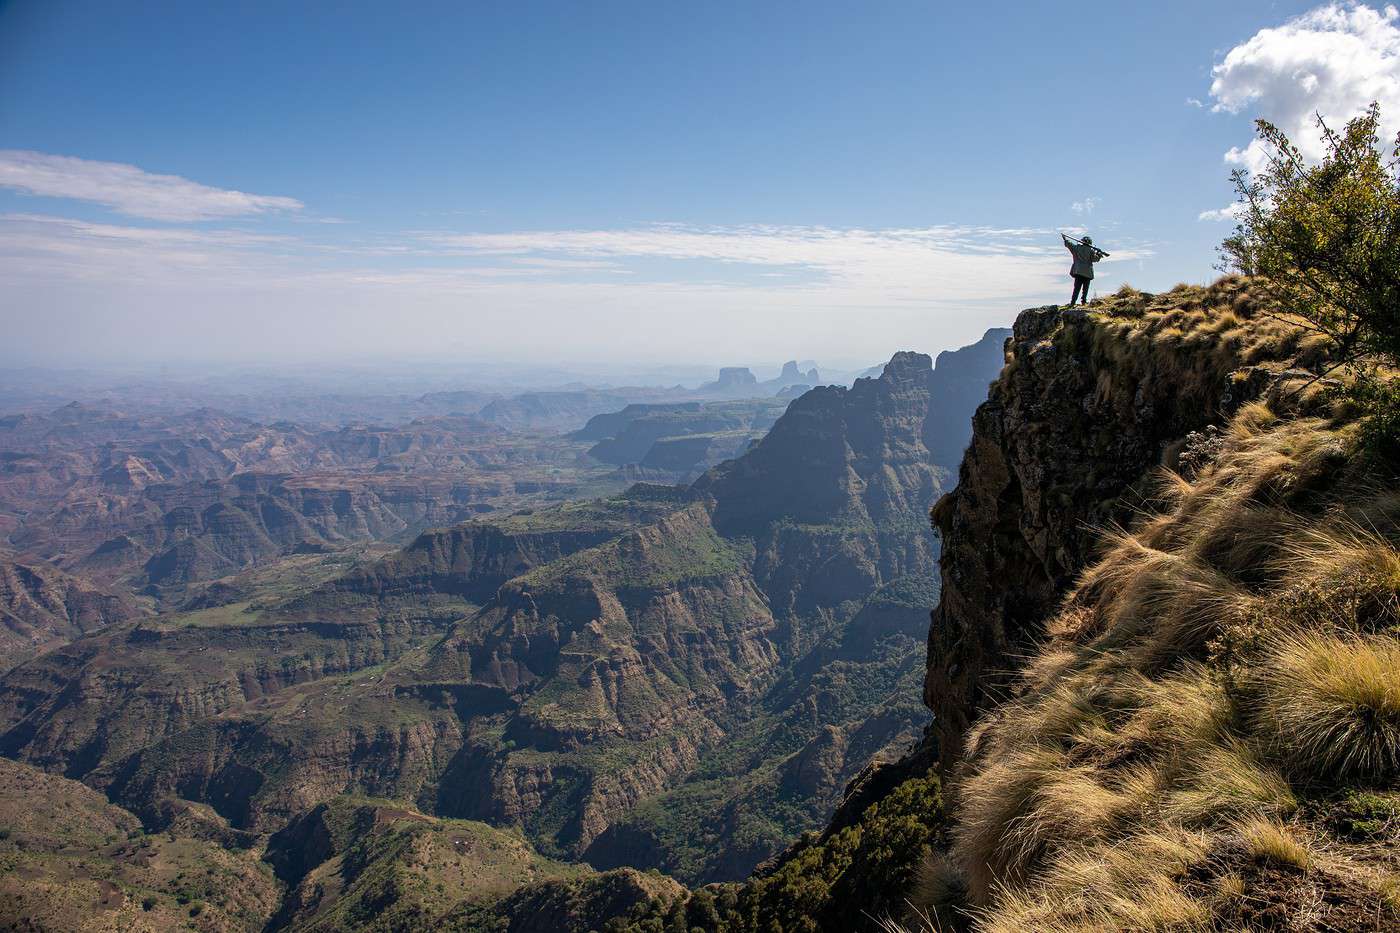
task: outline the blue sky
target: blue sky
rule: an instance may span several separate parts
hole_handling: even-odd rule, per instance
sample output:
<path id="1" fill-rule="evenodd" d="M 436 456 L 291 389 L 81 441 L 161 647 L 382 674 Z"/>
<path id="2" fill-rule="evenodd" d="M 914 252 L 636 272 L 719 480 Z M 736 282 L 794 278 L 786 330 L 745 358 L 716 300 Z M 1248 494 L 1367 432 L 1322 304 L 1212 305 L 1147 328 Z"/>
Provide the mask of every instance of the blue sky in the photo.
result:
<path id="1" fill-rule="evenodd" d="M 1250 119 L 1260 112 L 1289 126 L 1316 106 L 1337 118 L 1400 85 L 1394 10 L 1263 2 L 1071 5 L 1032 3 L 125 3 L 21 0 L 0 5 L 0 268 L 12 285 L 0 298 L 12 356 L 23 360 L 420 357 L 678 362 L 814 358 L 849 363 L 964 343 L 1028 305 L 1065 299 L 1067 263 L 1053 231 L 1088 228 L 1115 256 L 1100 268 L 1100 291 L 1127 282 L 1152 290 L 1209 278 L 1226 222 L 1200 217 L 1231 202 L 1226 154 L 1250 143 Z"/>

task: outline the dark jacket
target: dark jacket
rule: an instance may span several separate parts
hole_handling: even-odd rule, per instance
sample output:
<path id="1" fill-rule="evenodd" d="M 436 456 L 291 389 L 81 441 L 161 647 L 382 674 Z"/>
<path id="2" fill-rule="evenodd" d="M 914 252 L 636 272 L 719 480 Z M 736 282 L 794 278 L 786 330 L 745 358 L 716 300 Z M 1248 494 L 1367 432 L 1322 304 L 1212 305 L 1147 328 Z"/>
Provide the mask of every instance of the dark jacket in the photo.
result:
<path id="1" fill-rule="evenodd" d="M 1066 240 L 1065 245 L 1074 257 L 1074 261 L 1071 270 L 1071 275 L 1092 279 L 1094 275 L 1093 264 L 1102 258 L 1101 251 L 1092 245 L 1080 243 L 1072 243 Z"/>

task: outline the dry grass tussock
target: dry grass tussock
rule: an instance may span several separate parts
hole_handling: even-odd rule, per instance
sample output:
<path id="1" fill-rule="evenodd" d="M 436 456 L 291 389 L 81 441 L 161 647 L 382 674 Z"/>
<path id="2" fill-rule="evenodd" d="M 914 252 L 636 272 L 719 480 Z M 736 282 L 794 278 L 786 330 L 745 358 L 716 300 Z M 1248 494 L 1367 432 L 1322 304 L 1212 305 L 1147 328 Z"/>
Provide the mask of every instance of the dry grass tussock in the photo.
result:
<path id="1" fill-rule="evenodd" d="M 1355 453 L 1355 426 L 1321 411 L 1280 414 L 1266 405 L 1248 405 L 1226 427 L 1213 461 L 1190 478 L 1165 475 L 1159 513 L 1109 536 L 1103 559 L 1087 572 L 1049 628 L 1052 639 L 1026 669 L 1019 695 L 979 723 L 976 751 L 954 788 L 957 825 L 954 847 L 916 896 L 909 930 L 1055 931 L 1253 928 L 1252 905 L 1273 901 L 1304 929 L 1400 929 L 1400 827 L 1394 821 L 1365 847 L 1342 841 L 1323 814 L 1348 790 L 1400 791 L 1400 500 L 1393 475 Z M 1145 328 L 1160 338 L 1183 343 L 1204 332 L 1253 345 L 1301 339 L 1273 320 L 1259 327 L 1247 286 L 1228 280 L 1159 306 L 1145 301 L 1120 328 Z M 1232 297 L 1231 310 L 1214 316 L 1195 312 Z"/>
<path id="2" fill-rule="evenodd" d="M 1301 320 L 1284 312 L 1255 281 L 1239 276 L 1227 276 L 1207 286 L 1179 285 L 1165 293 L 1149 295 L 1127 287 L 1088 306 L 1098 320 L 1094 349 L 1109 362 L 1121 368 L 1132 363 L 1141 369 L 1148 360 L 1157 376 L 1170 379 L 1188 395 L 1210 390 L 1220 375 L 1244 366 L 1287 362 L 1291 366 L 1319 371 L 1327 363 L 1331 350 L 1329 342 L 1303 328 Z"/>

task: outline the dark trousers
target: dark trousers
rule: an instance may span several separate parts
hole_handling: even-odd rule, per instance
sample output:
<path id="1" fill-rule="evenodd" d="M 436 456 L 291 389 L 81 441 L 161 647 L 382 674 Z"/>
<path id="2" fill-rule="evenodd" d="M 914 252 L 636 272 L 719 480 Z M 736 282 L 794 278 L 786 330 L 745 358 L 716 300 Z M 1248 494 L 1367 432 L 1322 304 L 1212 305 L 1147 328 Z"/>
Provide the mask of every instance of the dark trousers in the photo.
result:
<path id="1" fill-rule="evenodd" d="M 1074 286 L 1070 303 L 1071 307 L 1082 297 L 1081 303 L 1088 304 L 1090 285 L 1093 279 L 1081 275 L 1071 274 L 1074 281 Z"/>

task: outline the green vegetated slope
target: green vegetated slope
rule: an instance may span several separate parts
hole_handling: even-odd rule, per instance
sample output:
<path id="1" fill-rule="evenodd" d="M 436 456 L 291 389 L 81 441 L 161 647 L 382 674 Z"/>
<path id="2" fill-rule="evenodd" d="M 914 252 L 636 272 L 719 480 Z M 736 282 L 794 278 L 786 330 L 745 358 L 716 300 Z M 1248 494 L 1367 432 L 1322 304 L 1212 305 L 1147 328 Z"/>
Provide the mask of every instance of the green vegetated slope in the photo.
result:
<path id="1" fill-rule="evenodd" d="M 275 908 L 281 892 L 270 868 L 251 848 L 202 838 L 189 833 L 145 833 L 139 820 L 84 784 L 0 758 L 0 893 L 0 916 L 6 929 L 107 931 L 226 930 L 257 930 Z"/>
<path id="2" fill-rule="evenodd" d="M 266 859 L 291 889 L 270 927 L 333 931 L 350 928 L 415 929 L 492 924 L 491 906 L 525 883 L 581 877 L 588 869 L 550 861 L 536 854 L 520 833 L 493 828 L 478 822 L 433 818 L 390 801 L 343 796 L 311 809 L 268 840 Z"/>
<path id="3" fill-rule="evenodd" d="M 613 919 L 612 931 L 937 930 L 1386 930 L 1400 928 L 1400 509 L 1396 464 L 1361 444 L 1359 416 L 1326 379 L 1327 347 L 1268 304 L 1247 279 L 1225 279 L 1208 288 L 1183 287 L 1156 297 L 1126 290 L 1081 312 L 1035 308 L 1018 319 L 1008 365 L 979 410 L 957 489 L 933 510 L 943 535 L 942 598 L 932 626 L 925 695 L 936 713 L 938 742 L 861 776 L 824 832 L 801 840 L 742 884 L 714 886 Z"/>

